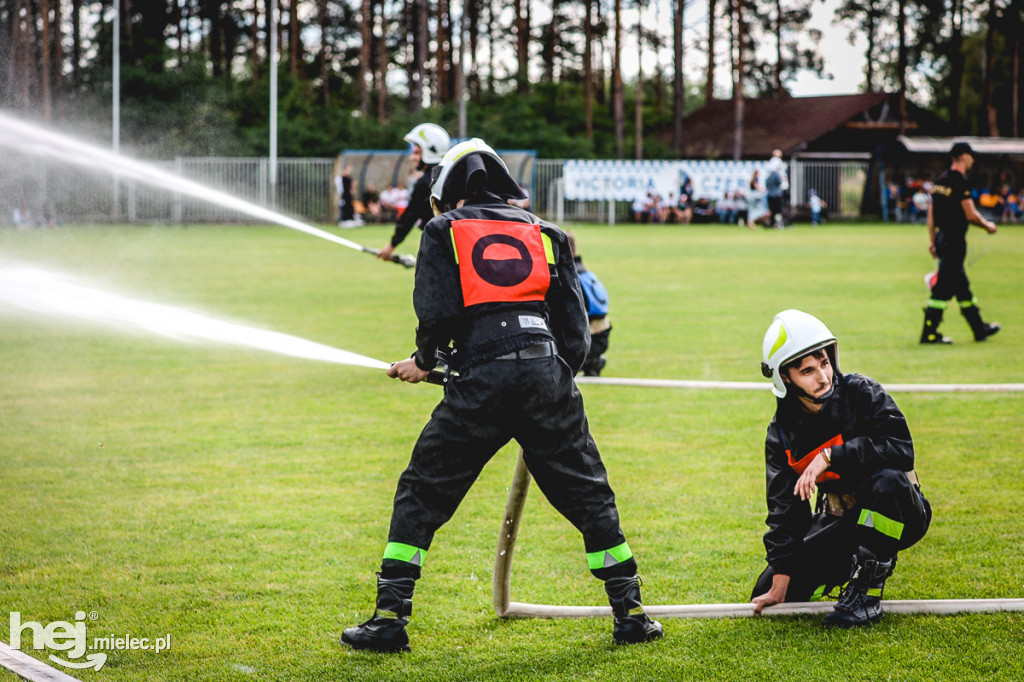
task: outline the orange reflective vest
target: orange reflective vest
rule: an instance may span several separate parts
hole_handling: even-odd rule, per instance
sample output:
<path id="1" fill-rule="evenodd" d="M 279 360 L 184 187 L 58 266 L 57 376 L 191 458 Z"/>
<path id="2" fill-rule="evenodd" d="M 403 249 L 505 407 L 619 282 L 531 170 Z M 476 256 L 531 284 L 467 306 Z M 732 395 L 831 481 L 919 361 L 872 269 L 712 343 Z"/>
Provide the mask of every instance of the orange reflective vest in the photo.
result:
<path id="1" fill-rule="evenodd" d="M 543 301 L 550 286 L 551 277 L 549 266 L 554 260 L 550 239 L 543 234 L 538 224 L 476 219 L 453 220 L 450 231 L 459 272 L 465 306 L 495 302 L 508 302 Z"/>
<path id="2" fill-rule="evenodd" d="M 826 448 L 830 448 L 843 443 L 843 439 L 841 434 L 839 434 L 824 443 L 810 452 L 799 460 L 794 460 L 791 450 L 787 448 L 786 453 L 789 464 L 798 474 L 802 474 L 810 463 L 820 452 Z M 831 471 L 826 471 L 817 478 L 816 482 L 820 482 L 830 480 L 837 480 L 841 477 L 836 473 Z"/>

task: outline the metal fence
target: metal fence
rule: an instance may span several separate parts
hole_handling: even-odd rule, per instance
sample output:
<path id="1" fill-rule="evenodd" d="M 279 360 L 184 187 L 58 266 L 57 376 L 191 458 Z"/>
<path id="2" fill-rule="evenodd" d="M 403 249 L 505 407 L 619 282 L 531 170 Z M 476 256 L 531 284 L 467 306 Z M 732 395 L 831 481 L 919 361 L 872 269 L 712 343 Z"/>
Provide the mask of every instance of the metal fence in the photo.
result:
<path id="1" fill-rule="evenodd" d="M 245 222 L 253 219 L 238 211 L 177 192 L 168 187 L 156 187 L 102 173 L 88 173 L 66 165 L 60 166 L 29 156 L 11 156 L 0 168 L 0 216 L 10 217 L 16 210 L 32 214 L 34 222 L 108 222 L 153 223 Z M 247 202 L 310 222 L 331 223 L 337 219 L 333 195 L 336 158 L 293 158 L 277 160 L 277 185 L 270 183 L 270 164 L 268 158 L 215 158 L 183 157 L 156 163 L 151 165 Z M 830 216 L 858 217 L 868 161 L 797 158 L 790 163 L 792 206 L 806 203 L 808 190 L 814 188 L 828 204 Z M 556 222 L 628 222 L 631 204 L 623 201 L 565 201 L 562 190 L 564 160 L 537 160 L 524 179 L 530 182 L 531 209 L 541 217 Z"/>
<path id="2" fill-rule="evenodd" d="M 565 160 L 538 160 L 535 167 L 534 184 L 531 196 L 531 210 L 541 217 L 558 223 L 567 222 L 595 222 L 612 224 L 628 220 L 630 215 L 630 202 L 564 200 L 562 178 Z"/>
<path id="3" fill-rule="evenodd" d="M 17 216 L 27 224 L 54 224 L 58 222 L 83 222 L 99 220 L 109 220 L 113 209 L 114 183 L 110 175 L 86 173 L 65 165 L 58 165 L 39 157 L 14 152 L 4 155 L 0 170 L 0 225 Z"/>
<path id="4" fill-rule="evenodd" d="M 331 201 L 334 159 L 308 158 L 290 158 L 277 160 L 277 183 L 271 184 L 269 158 L 218 158 L 178 157 L 168 168 L 176 174 L 264 208 L 313 222 L 333 222 L 335 210 Z M 169 219 L 174 222 L 231 222 L 251 219 L 234 210 L 176 194 L 170 208 Z"/>
<path id="5" fill-rule="evenodd" d="M 798 157 L 794 163 L 795 171 L 791 180 L 790 196 L 793 206 L 803 205 L 807 203 L 810 190 L 814 189 L 826 204 L 829 215 L 841 218 L 855 218 L 860 216 L 869 163 L 869 159 L 837 159 L 814 157 Z"/>
<path id="6" fill-rule="evenodd" d="M 240 212 L 175 190 L 172 184 L 157 186 L 126 178 L 117 178 L 113 172 L 85 172 L 81 169 L 15 153 L 6 158 L 0 170 L 0 209 L 4 218 L 12 217 L 16 211 L 35 224 L 105 222 L 154 223 L 245 222 L 253 219 Z M 331 202 L 334 159 L 294 158 L 277 160 L 277 185 L 270 182 L 270 164 L 267 158 L 181 158 L 172 161 L 152 162 L 150 166 L 221 192 L 227 197 L 238 199 L 300 219 L 316 222 L 333 222 L 335 210 Z"/>

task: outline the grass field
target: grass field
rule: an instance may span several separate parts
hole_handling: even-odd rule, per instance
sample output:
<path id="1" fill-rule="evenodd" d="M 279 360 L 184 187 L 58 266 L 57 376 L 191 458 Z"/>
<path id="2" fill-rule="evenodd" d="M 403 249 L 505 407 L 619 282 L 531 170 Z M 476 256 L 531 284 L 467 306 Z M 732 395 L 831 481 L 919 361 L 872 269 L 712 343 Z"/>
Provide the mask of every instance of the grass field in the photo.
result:
<path id="1" fill-rule="evenodd" d="M 84 680 L 1020 680 L 1024 674 L 1024 614 L 889 616 L 869 630 L 830 632 L 813 617 L 716 620 L 665 620 L 666 639 L 640 647 L 614 648 L 610 619 L 502 620 L 493 615 L 490 590 L 495 547 L 516 453 L 511 445 L 498 454 L 434 544 L 416 593 L 409 655 L 390 657 L 348 651 L 336 643 L 343 628 L 368 618 L 396 480 L 441 389 L 400 384 L 375 371 L 222 346 L 198 344 L 0 311 L 0 640 L 9 642 L 8 612 L 45 625 L 87 611 L 88 636 L 172 637 L 170 651 L 112 651 L 101 671 L 67 671 Z M 918 346 L 928 260 L 924 227 L 857 225 L 770 232 L 721 227 L 574 226 L 583 256 L 611 292 L 613 324 L 607 376 L 757 381 L 762 334 L 777 311 L 794 306 L 820 316 L 840 338 L 840 367 L 889 383 L 1024 382 L 1024 228 L 1006 227 L 993 237 L 974 234 L 972 280 L 985 317 L 1003 322 L 1003 332 L 979 345 L 954 311 L 942 328 L 958 342 L 942 349 Z M 412 272 L 281 227 L 130 227 L 0 231 L 0 264 L 27 263 L 73 275 L 91 286 L 286 333 L 391 362 L 413 350 Z M 763 563 L 763 437 L 775 405 L 767 392 L 672 390 L 582 386 L 593 431 L 617 494 L 624 529 L 640 564 L 647 604 L 744 602 Z M 886 598 L 1023 598 L 1024 394 L 895 394 L 916 439 L 918 472 L 936 513 L 929 535 L 901 556 Z M 526 507 L 512 577 L 513 600 L 587 605 L 605 603 L 602 586 L 587 573 L 580 537 L 533 489 Z M 376 247 L 386 242 L 388 227 L 366 227 L 343 235 Z"/>

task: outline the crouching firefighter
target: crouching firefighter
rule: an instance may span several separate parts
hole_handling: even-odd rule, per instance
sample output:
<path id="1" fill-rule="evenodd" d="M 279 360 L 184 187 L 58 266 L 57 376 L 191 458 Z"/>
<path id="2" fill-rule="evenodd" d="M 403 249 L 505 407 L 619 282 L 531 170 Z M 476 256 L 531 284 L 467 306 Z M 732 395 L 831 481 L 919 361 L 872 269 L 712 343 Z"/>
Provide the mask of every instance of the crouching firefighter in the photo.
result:
<path id="1" fill-rule="evenodd" d="M 867 625 L 882 618 L 883 587 L 896 566 L 897 553 L 921 540 L 930 525 L 931 508 L 914 475 L 914 451 L 910 430 L 898 406 L 879 384 L 864 375 L 840 373 L 836 338 L 819 319 L 797 310 L 787 310 L 776 315 L 763 340 L 762 374 L 771 379 L 778 406 L 767 431 L 765 450 L 768 513 L 764 538 L 768 565 L 756 582 L 751 595 L 756 611 L 778 603 L 813 601 L 841 588 L 836 606 L 824 619 L 825 625 L 843 627 Z M 809 502 L 817 489 L 817 498 L 813 511 Z"/>
<path id="2" fill-rule="evenodd" d="M 413 591 L 436 531 L 450 519 L 486 463 L 512 438 L 522 447 L 525 461 L 544 496 L 583 534 L 587 563 L 592 574 L 603 581 L 614 613 L 613 639 L 618 644 L 638 643 L 662 637 L 663 627 L 644 613 L 636 562 L 620 527 L 615 498 L 597 447 L 591 436 L 581 396 L 573 380 L 587 353 L 589 342 L 588 318 L 567 237 L 560 229 L 507 202 L 524 196 L 499 156 L 481 140 L 475 138 L 450 148 L 435 171 L 430 197 L 437 216 L 425 226 L 417 260 L 413 300 L 418 322 L 415 354 L 389 368 L 388 375 L 414 384 L 425 379 L 438 363 L 438 354 L 452 344 L 445 394 L 415 443 L 410 461 L 397 483 L 389 534 L 378 576 L 376 610 L 367 622 L 345 630 L 340 641 L 354 648 L 386 652 L 409 651 L 406 627 L 411 614 Z"/>

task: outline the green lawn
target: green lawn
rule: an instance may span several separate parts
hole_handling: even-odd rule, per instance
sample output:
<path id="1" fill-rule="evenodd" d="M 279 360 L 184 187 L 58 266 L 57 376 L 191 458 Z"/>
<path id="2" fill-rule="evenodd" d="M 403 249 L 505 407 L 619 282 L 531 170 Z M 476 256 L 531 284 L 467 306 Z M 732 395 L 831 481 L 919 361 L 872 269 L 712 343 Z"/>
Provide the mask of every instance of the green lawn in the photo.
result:
<path id="1" fill-rule="evenodd" d="M 500 452 L 434 543 L 415 596 L 410 655 L 390 657 L 348 651 L 336 643 L 343 628 L 368 618 L 396 480 L 441 389 L 399 384 L 377 370 L 307 361 L 260 351 L 196 344 L 0 310 L 0 641 L 9 642 L 8 612 L 42 624 L 73 620 L 76 611 L 95 612 L 87 636 L 172 637 L 170 651 L 112 651 L 101 671 L 67 671 L 84 680 L 1018 680 L 1024 667 L 1024 615 L 888 616 L 878 626 L 854 632 L 826 632 L 817 617 L 665 621 L 666 639 L 639 647 L 613 647 L 610 619 L 501 620 L 490 605 L 494 551 L 515 458 L 512 445 Z M 972 281 L 985 317 L 1003 322 L 1003 332 L 979 345 L 955 311 L 942 326 L 958 343 L 940 348 L 918 346 L 928 259 L 924 227 L 856 225 L 755 232 L 740 228 L 582 225 L 574 227 L 584 259 L 611 292 L 613 324 L 607 376 L 757 381 L 762 336 L 776 311 L 793 306 L 820 316 L 840 339 L 840 366 L 889 383 L 1024 383 L 1024 229 L 1010 226 L 993 237 L 973 234 Z M 407 357 L 413 348 L 412 272 L 280 226 L 120 227 L 0 232 L 0 268 L 17 261 L 71 274 L 93 287 L 297 336 L 387 361 Z M 763 436 L 774 407 L 769 392 L 671 390 L 589 385 L 581 388 L 619 503 L 623 526 L 641 567 L 647 604 L 744 602 L 763 563 Z M 1023 598 L 1024 397 L 1021 393 L 896 394 L 917 442 L 917 468 L 936 515 L 928 536 L 901 556 L 886 598 Z M 587 605 L 604 603 L 603 588 L 588 573 L 578 534 L 533 490 L 527 503 L 513 570 L 512 600 Z M 366 227 L 342 235 L 375 247 L 385 244 L 390 228 Z"/>

